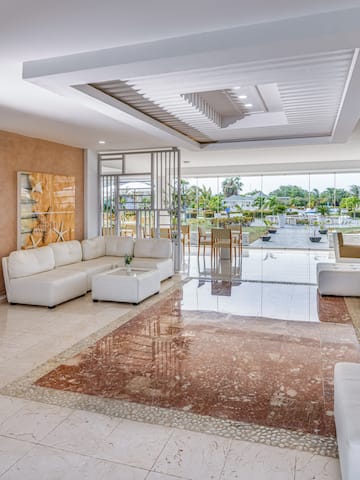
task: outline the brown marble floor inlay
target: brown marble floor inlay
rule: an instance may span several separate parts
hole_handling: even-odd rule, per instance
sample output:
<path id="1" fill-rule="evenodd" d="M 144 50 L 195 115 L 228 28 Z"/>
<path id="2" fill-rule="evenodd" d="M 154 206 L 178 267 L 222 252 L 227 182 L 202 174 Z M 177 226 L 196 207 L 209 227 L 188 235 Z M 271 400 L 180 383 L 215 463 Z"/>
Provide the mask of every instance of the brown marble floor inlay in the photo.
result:
<path id="1" fill-rule="evenodd" d="M 338 360 L 360 362 L 359 347 L 352 325 L 342 324 L 286 321 L 208 312 L 189 311 L 181 309 L 181 288 L 135 316 L 125 324 L 104 337 L 35 382 L 39 386 L 174 409 L 225 419 L 234 420 L 328 436 L 334 435 L 333 409 L 333 367 Z"/>
<path id="2" fill-rule="evenodd" d="M 348 310 L 344 297 L 326 296 L 321 296 L 317 291 L 317 307 L 319 320 L 322 322 L 326 322 L 348 324 L 352 324 L 352 318 Z"/>

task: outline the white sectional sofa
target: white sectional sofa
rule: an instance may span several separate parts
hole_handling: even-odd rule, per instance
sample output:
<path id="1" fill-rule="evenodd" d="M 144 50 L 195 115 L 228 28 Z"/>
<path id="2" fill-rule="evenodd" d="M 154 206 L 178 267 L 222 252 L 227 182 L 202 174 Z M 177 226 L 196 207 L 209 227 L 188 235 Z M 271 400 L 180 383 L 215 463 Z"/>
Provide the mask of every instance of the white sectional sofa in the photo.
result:
<path id="1" fill-rule="evenodd" d="M 317 265 L 317 280 L 319 292 L 322 295 L 347 296 L 360 296 L 360 264 L 338 263 L 325 263 L 319 262 Z"/>
<path id="2" fill-rule="evenodd" d="M 3 272 L 8 302 L 53 307 L 61 303 L 84 294 L 91 289 L 92 277 L 96 274 L 125 264 L 125 255 L 133 256 L 132 267 L 155 268 L 159 270 L 161 281 L 172 276 L 174 272 L 171 241 L 164 239 L 134 239 L 125 237 L 106 236 L 81 241 L 70 241 L 50 244 L 47 246 L 29 250 L 22 250 L 11 252 L 9 256 L 2 259 Z"/>

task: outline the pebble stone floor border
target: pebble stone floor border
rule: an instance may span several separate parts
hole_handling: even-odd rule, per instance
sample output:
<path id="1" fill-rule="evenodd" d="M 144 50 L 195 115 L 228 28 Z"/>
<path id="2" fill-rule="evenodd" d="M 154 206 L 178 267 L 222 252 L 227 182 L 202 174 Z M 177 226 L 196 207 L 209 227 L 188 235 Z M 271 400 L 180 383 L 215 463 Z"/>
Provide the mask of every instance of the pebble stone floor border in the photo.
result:
<path id="1" fill-rule="evenodd" d="M 218 435 L 229 438 L 260 443 L 268 445 L 305 451 L 324 456 L 338 457 L 336 438 L 328 437 L 275 428 L 199 415 L 183 411 L 143 405 L 121 400 L 110 399 L 77 393 L 68 392 L 36 386 L 34 382 L 41 377 L 56 368 L 66 360 L 82 351 L 106 335 L 127 322 L 137 314 L 156 303 L 178 287 L 179 284 L 168 289 L 155 298 L 150 298 L 135 309 L 115 320 L 105 327 L 92 334 L 33 370 L 24 376 L 0 389 L 0 394 L 15 397 L 76 409 L 86 410 L 111 416 L 142 422 L 161 425 L 199 432 Z"/>

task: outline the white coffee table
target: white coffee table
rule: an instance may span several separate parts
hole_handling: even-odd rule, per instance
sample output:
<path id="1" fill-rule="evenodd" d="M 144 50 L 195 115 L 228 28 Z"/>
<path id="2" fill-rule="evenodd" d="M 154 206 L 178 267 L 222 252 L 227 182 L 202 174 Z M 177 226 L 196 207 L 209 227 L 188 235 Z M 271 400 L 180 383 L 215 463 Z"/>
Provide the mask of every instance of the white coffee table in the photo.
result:
<path id="1" fill-rule="evenodd" d="M 160 291 L 160 274 L 158 270 L 152 269 L 132 268 L 129 274 L 125 267 L 112 269 L 106 272 L 95 275 L 92 280 L 92 297 L 93 301 L 103 300 L 107 301 L 122 302 L 137 304 L 152 295 Z"/>

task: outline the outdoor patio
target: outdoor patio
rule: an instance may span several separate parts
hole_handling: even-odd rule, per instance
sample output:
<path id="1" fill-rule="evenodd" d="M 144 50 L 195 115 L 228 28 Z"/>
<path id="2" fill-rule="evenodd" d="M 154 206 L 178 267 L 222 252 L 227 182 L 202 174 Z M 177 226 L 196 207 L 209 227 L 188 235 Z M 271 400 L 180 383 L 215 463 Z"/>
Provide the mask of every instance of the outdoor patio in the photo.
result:
<path id="1" fill-rule="evenodd" d="M 261 238 L 250 244 L 249 247 L 254 248 L 264 248 L 287 249 L 300 249 L 323 250 L 329 249 L 328 234 L 321 235 L 321 240 L 317 243 L 311 242 L 309 238 L 312 235 L 313 227 L 297 225 L 297 226 L 287 225 L 282 228 L 278 228 L 276 233 L 270 235 L 271 239 L 267 242 L 263 242 Z"/>

